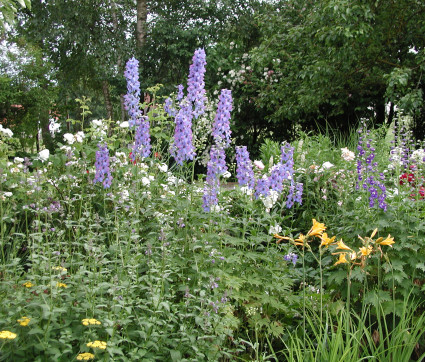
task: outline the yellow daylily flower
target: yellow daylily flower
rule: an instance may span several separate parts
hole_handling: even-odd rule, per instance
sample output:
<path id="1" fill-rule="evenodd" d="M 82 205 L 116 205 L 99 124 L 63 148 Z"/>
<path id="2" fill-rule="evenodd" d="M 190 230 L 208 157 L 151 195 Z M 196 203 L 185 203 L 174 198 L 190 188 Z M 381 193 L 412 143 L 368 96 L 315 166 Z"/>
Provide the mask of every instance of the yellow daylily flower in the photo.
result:
<path id="1" fill-rule="evenodd" d="M 362 256 L 366 256 L 370 255 L 373 250 L 373 247 L 369 245 L 368 247 L 363 247 L 359 248 L 360 252 Z"/>
<path id="2" fill-rule="evenodd" d="M 292 239 L 290 237 L 286 237 L 276 234 L 274 234 L 273 237 L 279 239 L 275 242 L 278 244 L 283 240 L 288 240 Z"/>
<path id="3" fill-rule="evenodd" d="M 327 233 L 322 233 L 324 234 L 320 237 L 322 241 L 320 245 L 321 248 L 322 246 L 326 247 L 326 248 L 333 243 L 336 237 L 337 236 L 334 236 L 331 238 L 328 237 Z"/>
<path id="4" fill-rule="evenodd" d="M 302 247 L 305 243 L 306 236 L 302 234 L 300 234 L 298 238 L 294 240 L 294 244 L 297 245 L 301 245 Z"/>
<path id="5" fill-rule="evenodd" d="M 347 250 L 351 251 L 353 249 L 349 248 L 346 244 L 345 245 L 342 239 L 340 239 L 337 243 L 337 249 L 340 249 Z"/>
<path id="6" fill-rule="evenodd" d="M 341 253 L 340 252 L 339 257 L 338 261 L 333 265 L 335 266 L 339 264 L 349 263 L 348 262 L 346 258 L 346 254 L 348 253 Z"/>
<path id="7" fill-rule="evenodd" d="M 373 238 L 376 234 L 378 230 L 379 229 L 375 228 L 370 237 L 370 239 L 374 239 Z"/>
<path id="8" fill-rule="evenodd" d="M 309 236 L 321 236 L 324 231 L 326 228 L 326 226 L 322 223 L 317 222 L 315 219 L 312 219 L 313 223 L 313 225 L 309 232 L 306 234 Z"/>
<path id="9" fill-rule="evenodd" d="M 387 238 L 384 240 L 378 243 L 381 245 L 386 245 L 392 247 L 392 244 L 396 243 L 394 241 L 394 237 L 391 237 L 390 233 Z"/>
<path id="10" fill-rule="evenodd" d="M 28 326 L 29 322 L 30 322 L 30 318 L 27 317 L 25 316 L 21 318 L 16 321 L 22 326 Z"/>

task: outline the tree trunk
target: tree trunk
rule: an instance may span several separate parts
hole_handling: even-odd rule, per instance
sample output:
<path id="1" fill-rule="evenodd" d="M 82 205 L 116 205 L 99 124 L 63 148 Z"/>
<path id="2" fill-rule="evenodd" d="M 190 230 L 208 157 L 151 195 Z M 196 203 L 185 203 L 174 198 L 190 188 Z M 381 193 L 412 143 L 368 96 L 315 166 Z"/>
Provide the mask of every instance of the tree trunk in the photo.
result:
<path id="1" fill-rule="evenodd" d="M 146 41 L 147 15 L 147 1 L 149 0 L 137 0 L 137 17 L 136 32 L 137 48 L 139 49 L 143 47 Z"/>
<path id="2" fill-rule="evenodd" d="M 105 80 L 103 80 L 102 83 L 102 89 L 105 101 L 105 103 L 107 114 L 108 119 L 112 121 L 113 117 L 113 108 L 110 96 L 109 83 Z M 108 134 L 111 135 L 111 123 L 109 123 L 109 125 Z"/>

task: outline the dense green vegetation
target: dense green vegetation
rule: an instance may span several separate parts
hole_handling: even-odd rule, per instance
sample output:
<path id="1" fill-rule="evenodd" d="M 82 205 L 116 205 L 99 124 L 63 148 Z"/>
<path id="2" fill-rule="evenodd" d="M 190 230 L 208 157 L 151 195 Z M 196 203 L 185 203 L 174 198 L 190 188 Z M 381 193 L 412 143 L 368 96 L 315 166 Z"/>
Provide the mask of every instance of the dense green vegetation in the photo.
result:
<path id="1" fill-rule="evenodd" d="M 385 1 L 297 1 L 172 1 L 6 1 L 1 11 L 2 45 L 0 79 L 0 361 L 62 361 L 85 360 L 124 361 L 422 361 L 425 357 L 425 178 L 425 145 L 421 140 L 424 132 L 425 6 L 421 0 Z"/>

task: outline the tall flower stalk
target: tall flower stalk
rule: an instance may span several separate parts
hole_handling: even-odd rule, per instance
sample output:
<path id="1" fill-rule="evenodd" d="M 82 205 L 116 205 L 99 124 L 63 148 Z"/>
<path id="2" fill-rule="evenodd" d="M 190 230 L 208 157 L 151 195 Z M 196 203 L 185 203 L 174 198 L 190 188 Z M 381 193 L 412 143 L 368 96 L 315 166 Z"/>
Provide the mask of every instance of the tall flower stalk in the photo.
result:
<path id="1" fill-rule="evenodd" d="M 112 180 L 112 176 L 110 170 L 109 151 L 107 147 L 106 143 L 102 144 L 97 144 L 99 149 L 96 153 L 96 159 L 95 163 L 96 171 L 95 177 L 93 181 L 94 185 L 100 181 L 105 189 L 111 187 Z"/>

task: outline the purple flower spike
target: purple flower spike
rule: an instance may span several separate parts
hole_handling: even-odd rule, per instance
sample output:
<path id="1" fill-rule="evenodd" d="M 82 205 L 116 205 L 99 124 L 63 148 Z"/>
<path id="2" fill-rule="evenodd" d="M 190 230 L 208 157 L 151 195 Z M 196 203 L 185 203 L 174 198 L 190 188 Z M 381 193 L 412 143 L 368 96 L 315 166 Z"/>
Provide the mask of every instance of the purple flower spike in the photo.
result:
<path id="1" fill-rule="evenodd" d="M 151 148 L 150 141 L 150 135 L 149 131 L 150 129 L 150 125 L 148 117 L 142 115 L 141 119 L 136 122 L 137 127 L 135 135 L 135 142 L 133 146 L 133 149 L 131 157 L 132 161 L 136 160 L 136 155 L 140 155 L 143 158 L 148 157 L 150 153 Z"/>
<path id="2" fill-rule="evenodd" d="M 197 49 L 194 54 L 192 60 L 192 64 L 190 65 L 188 82 L 187 95 L 187 99 L 195 105 L 195 108 L 193 114 L 196 119 L 205 112 L 206 92 L 204 88 L 205 87 L 204 78 L 206 62 L 206 55 L 204 49 Z"/>
<path id="3" fill-rule="evenodd" d="M 124 74 L 127 81 L 127 93 L 124 97 L 124 102 L 125 108 L 128 112 L 129 118 L 129 124 L 130 128 L 134 127 L 139 119 L 142 117 L 142 113 L 139 107 L 140 97 L 140 86 L 138 69 L 139 63 L 134 57 L 127 62 L 126 67 Z"/>
<path id="4" fill-rule="evenodd" d="M 112 179 L 109 166 L 109 151 L 107 147 L 106 143 L 104 144 L 98 144 L 99 149 L 96 153 L 96 160 L 95 164 L 96 170 L 95 179 L 94 177 L 93 183 L 102 182 L 105 189 L 111 187 Z"/>
<path id="5" fill-rule="evenodd" d="M 214 122 L 212 132 L 216 145 L 224 148 L 225 149 L 229 147 L 231 142 L 230 137 L 231 133 L 230 126 L 230 122 L 231 112 L 233 108 L 232 103 L 232 98 L 231 91 L 226 89 L 222 89 L 220 94 L 218 106 L 217 111 Z"/>
<path id="6" fill-rule="evenodd" d="M 191 105 L 188 103 L 184 103 L 175 118 L 174 144 L 172 145 L 170 150 L 172 155 L 176 160 L 177 164 L 182 165 L 184 161 L 189 160 L 193 160 L 195 153 L 195 149 L 192 142 L 193 135 L 192 134 L 192 116 Z"/>
<path id="7" fill-rule="evenodd" d="M 240 186 L 244 186 L 247 185 L 250 189 L 254 189 L 255 183 L 255 179 L 251 160 L 250 160 L 248 151 L 246 146 L 237 146 L 236 149 L 236 158 L 237 164 L 236 175 Z"/>

